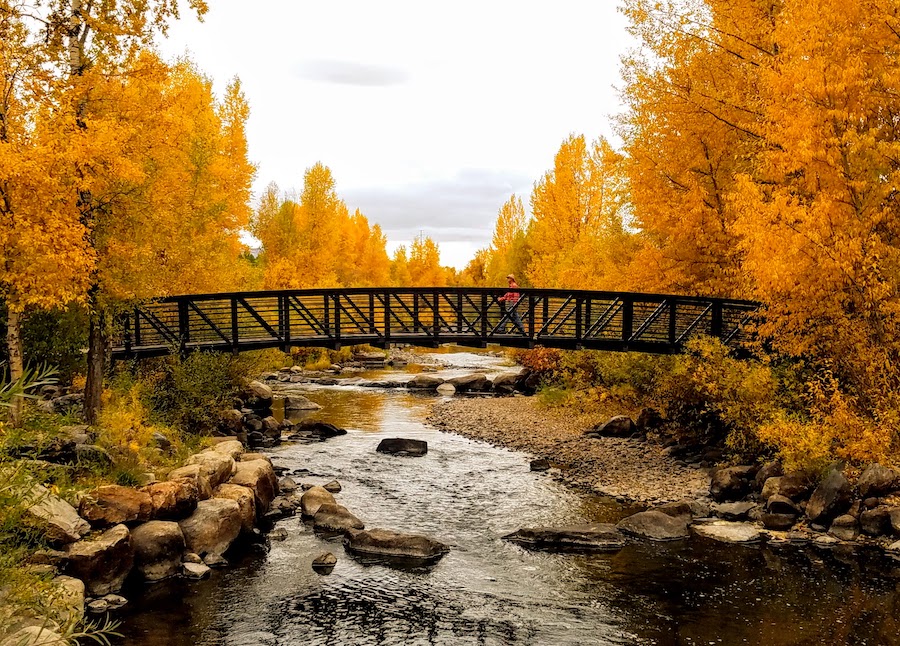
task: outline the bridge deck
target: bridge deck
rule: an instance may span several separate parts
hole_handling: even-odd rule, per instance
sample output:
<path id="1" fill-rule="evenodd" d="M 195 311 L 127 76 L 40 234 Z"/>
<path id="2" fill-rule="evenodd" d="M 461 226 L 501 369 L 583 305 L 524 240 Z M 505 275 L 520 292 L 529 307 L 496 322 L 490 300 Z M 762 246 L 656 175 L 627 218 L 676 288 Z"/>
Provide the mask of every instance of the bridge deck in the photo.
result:
<path id="1" fill-rule="evenodd" d="M 354 344 L 387 345 L 394 342 L 430 346 L 442 343 L 481 346 L 491 343 L 514 347 L 546 346 L 568 349 L 580 348 L 661 353 L 679 352 L 687 338 L 702 334 L 717 337 L 736 347 L 744 337 L 743 327 L 757 310 L 759 304 L 748 301 L 667 295 L 582 291 L 519 289 L 521 297 L 512 309 L 499 300 L 507 290 L 480 288 L 363 288 L 357 289 L 301 290 L 177 296 L 148 303 L 134 309 L 123 318 L 122 331 L 113 343 L 113 358 L 156 356 L 204 349 L 234 352 L 274 347 L 317 346 L 336 348 Z"/>

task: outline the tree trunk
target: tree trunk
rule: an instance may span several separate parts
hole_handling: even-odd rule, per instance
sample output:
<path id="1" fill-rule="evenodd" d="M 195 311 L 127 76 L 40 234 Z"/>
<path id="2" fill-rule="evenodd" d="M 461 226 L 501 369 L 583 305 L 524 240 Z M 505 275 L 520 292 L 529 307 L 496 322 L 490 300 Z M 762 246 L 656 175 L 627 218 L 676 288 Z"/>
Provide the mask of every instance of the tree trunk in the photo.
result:
<path id="1" fill-rule="evenodd" d="M 14 381 L 21 378 L 24 372 L 23 359 L 23 351 L 21 337 L 21 314 L 10 307 L 8 314 L 6 339 L 9 358 L 10 380 Z M 24 403 L 24 398 L 20 396 L 15 396 L 12 401 L 8 417 L 9 423 L 14 427 L 18 427 L 21 423 L 22 412 Z"/>
<path id="2" fill-rule="evenodd" d="M 90 317 L 88 354 L 87 359 L 87 375 L 84 402 L 84 417 L 87 424 L 96 424 L 102 408 L 102 400 L 103 382 L 106 359 L 106 349 L 107 341 L 103 313 L 95 310 Z"/>

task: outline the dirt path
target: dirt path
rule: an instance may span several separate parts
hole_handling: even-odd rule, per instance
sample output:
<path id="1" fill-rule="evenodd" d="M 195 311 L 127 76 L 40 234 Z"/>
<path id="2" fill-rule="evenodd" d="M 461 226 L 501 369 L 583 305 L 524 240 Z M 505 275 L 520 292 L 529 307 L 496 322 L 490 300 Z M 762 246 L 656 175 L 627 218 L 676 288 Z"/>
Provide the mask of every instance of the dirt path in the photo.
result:
<path id="1" fill-rule="evenodd" d="M 506 398 L 458 398 L 436 404 L 429 419 L 430 423 L 443 430 L 546 458 L 561 469 L 559 478 L 567 484 L 597 493 L 637 502 L 655 503 L 700 497 L 707 494 L 709 479 L 704 470 L 680 466 L 662 453 L 661 447 L 643 441 L 611 438 L 593 439 L 583 437 L 583 432 L 601 420 L 563 410 L 543 408 L 535 398 L 510 397 Z"/>

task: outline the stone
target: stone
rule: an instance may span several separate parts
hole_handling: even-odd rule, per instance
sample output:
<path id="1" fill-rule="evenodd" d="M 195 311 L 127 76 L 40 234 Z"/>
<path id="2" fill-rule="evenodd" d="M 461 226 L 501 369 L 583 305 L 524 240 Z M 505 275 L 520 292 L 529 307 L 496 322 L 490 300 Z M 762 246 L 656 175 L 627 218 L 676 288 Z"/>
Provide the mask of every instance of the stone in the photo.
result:
<path id="1" fill-rule="evenodd" d="M 456 389 L 454 385 L 450 383 L 442 383 L 435 388 L 436 392 L 441 395 L 448 396 L 456 394 Z"/>
<path id="2" fill-rule="evenodd" d="M 211 488 L 214 489 L 225 481 L 230 478 L 235 468 L 235 461 L 230 455 L 213 450 L 207 450 L 191 456 L 186 462 L 186 466 L 193 465 L 199 465 L 200 469 L 200 474 L 208 479 Z"/>
<path id="3" fill-rule="evenodd" d="M 551 467 L 550 463 L 547 459 L 543 458 L 538 458 L 530 461 L 529 465 L 531 471 L 543 472 L 549 470 Z"/>
<path id="4" fill-rule="evenodd" d="M 489 382 L 487 378 L 484 374 L 471 374 L 447 379 L 446 383 L 453 385 L 456 391 L 461 393 L 473 391 L 474 392 L 481 392 L 487 389 Z"/>
<path id="5" fill-rule="evenodd" d="M 779 477 L 783 475 L 783 469 L 781 463 L 777 461 L 772 461 L 763 465 L 756 474 L 754 481 L 756 491 L 762 491 L 763 488 L 767 480 L 772 477 Z"/>
<path id="6" fill-rule="evenodd" d="M 152 434 L 152 439 L 156 446 L 156 447 L 165 452 L 169 452 L 172 447 L 172 442 L 164 435 L 157 431 Z"/>
<path id="7" fill-rule="evenodd" d="M 187 563 L 202 564 L 203 560 L 201 556 L 192 552 L 188 552 L 183 555 L 182 562 Z"/>
<path id="8" fill-rule="evenodd" d="M 756 505 L 751 502 L 736 502 L 732 503 L 719 503 L 711 505 L 711 511 L 716 515 L 726 520 L 735 521 L 743 520 L 747 519 L 749 513 Z"/>
<path id="9" fill-rule="evenodd" d="M 269 539 L 277 541 L 283 541 L 287 539 L 288 533 L 286 529 L 282 528 L 277 528 L 269 533 Z"/>
<path id="10" fill-rule="evenodd" d="M 683 518 L 690 520 L 694 515 L 694 501 L 686 500 L 681 500 L 660 505 L 654 508 L 654 510 L 676 518 Z M 701 515 L 708 515 L 708 508 L 706 513 Z"/>
<path id="11" fill-rule="evenodd" d="M 320 410 L 322 406 L 310 400 L 306 396 L 296 395 L 283 396 L 284 409 L 286 411 Z"/>
<path id="12" fill-rule="evenodd" d="M 396 559 L 429 563 L 434 563 L 450 551 L 450 546 L 426 536 L 413 534 L 408 534 L 382 529 L 350 530 L 344 538 L 344 547 L 356 556 L 373 558 Z"/>
<path id="13" fill-rule="evenodd" d="M 192 480 L 196 485 L 200 500 L 206 500 L 212 496 L 212 486 L 201 465 L 197 464 L 192 464 L 175 469 L 168 474 L 168 480 L 178 480 L 184 478 Z"/>
<path id="14" fill-rule="evenodd" d="M 328 423 L 314 420 L 303 420 L 294 426 L 294 431 L 300 434 L 307 435 L 322 441 L 335 437 L 345 435 L 348 431 Z"/>
<path id="15" fill-rule="evenodd" d="M 257 460 L 263 460 L 267 462 L 272 466 L 272 461 L 270 457 L 262 453 L 248 452 L 242 455 L 241 462 L 251 462 Z"/>
<path id="16" fill-rule="evenodd" d="M 295 492 L 298 488 L 297 484 L 290 476 L 284 476 L 279 482 L 279 490 L 284 493 L 291 493 Z"/>
<path id="17" fill-rule="evenodd" d="M 766 501 L 766 508 L 768 512 L 776 514 L 784 514 L 799 515 L 801 512 L 800 508 L 789 498 L 776 493 Z"/>
<path id="18" fill-rule="evenodd" d="M 665 541 L 682 539 L 689 537 L 688 524 L 684 517 L 674 517 L 659 511 L 651 510 L 634 514 L 619 521 L 616 526 L 623 533 L 655 541 Z"/>
<path id="19" fill-rule="evenodd" d="M 411 389 L 430 390 L 434 390 L 445 381 L 441 378 L 424 374 L 419 374 L 407 383 L 407 388 Z"/>
<path id="20" fill-rule="evenodd" d="M 202 563 L 186 563 L 188 562 L 182 564 L 182 576 L 187 579 L 192 580 L 201 580 L 209 577 L 211 570 L 208 566 Z"/>
<path id="21" fill-rule="evenodd" d="M 72 425 L 60 427 L 59 432 L 77 445 L 80 444 L 88 444 L 92 441 L 92 437 L 89 425 Z"/>
<path id="22" fill-rule="evenodd" d="M 649 431 L 657 430 L 661 427 L 664 421 L 662 416 L 655 408 L 645 407 L 640 412 L 637 419 L 635 421 L 635 425 L 640 432 L 645 434 Z"/>
<path id="23" fill-rule="evenodd" d="M 79 505 L 79 514 L 94 527 L 107 527 L 122 523 L 149 521 L 153 515 L 153 503 L 150 495 L 144 491 L 132 488 L 115 485 L 106 485 L 97 488 L 83 497 Z"/>
<path id="24" fill-rule="evenodd" d="M 143 491 L 150 496 L 153 509 L 152 518 L 163 520 L 179 520 L 191 514 L 194 510 L 200 498 L 200 492 L 196 478 L 187 477 L 181 479 L 158 482 L 144 487 Z"/>
<path id="25" fill-rule="evenodd" d="M 806 513 L 812 522 L 827 522 L 844 512 L 849 507 L 851 490 L 850 484 L 841 472 L 836 469 L 831 469 L 815 490 L 810 498 L 806 508 Z"/>
<path id="26" fill-rule="evenodd" d="M 806 497 L 809 493 L 812 487 L 808 479 L 798 474 L 787 474 L 779 478 L 777 485 L 777 489 L 771 492 L 769 496 L 765 496 L 765 489 L 763 493 L 763 498 L 767 499 L 773 494 L 779 494 L 791 499 L 792 501 L 797 502 Z"/>
<path id="27" fill-rule="evenodd" d="M 183 532 L 187 548 L 201 555 L 210 553 L 224 554 L 240 533 L 242 527 L 240 507 L 236 501 L 222 498 L 213 498 L 199 503 L 193 514 L 179 523 Z"/>
<path id="28" fill-rule="evenodd" d="M 900 536 L 900 508 L 895 507 L 891 509 L 889 516 L 889 520 L 891 527 L 892 533 L 896 536 Z"/>
<path id="29" fill-rule="evenodd" d="M 228 483 L 250 488 L 254 493 L 257 515 L 265 514 L 278 492 L 277 479 L 271 462 L 265 459 L 256 459 L 248 460 L 248 455 L 245 455 L 241 462 L 237 463 L 235 472 Z"/>
<path id="30" fill-rule="evenodd" d="M 494 377 L 492 383 L 492 389 L 499 394 L 512 394 L 516 389 L 516 384 L 519 377 L 519 373 L 504 373 Z"/>
<path id="31" fill-rule="evenodd" d="M 312 562 L 312 569 L 320 574 L 327 575 L 332 572 L 337 562 L 337 559 L 335 555 L 329 552 L 325 552 L 316 557 Z"/>
<path id="32" fill-rule="evenodd" d="M 247 387 L 248 391 L 255 397 L 261 400 L 273 400 L 273 392 L 270 386 L 266 385 L 259 381 L 255 380 L 249 383 Z"/>
<path id="33" fill-rule="evenodd" d="M 109 602 L 102 598 L 98 599 L 95 599 L 88 603 L 86 608 L 88 613 L 95 614 L 104 614 L 110 610 L 110 606 Z"/>
<path id="34" fill-rule="evenodd" d="M 778 531 L 787 531 L 797 522 L 797 514 L 766 512 L 761 514 L 760 520 L 766 529 Z"/>
<path id="35" fill-rule="evenodd" d="M 627 416 L 622 415 L 615 416 L 585 432 L 584 436 L 591 437 L 630 437 L 635 434 L 636 426 L 633 420 Z"/>
<path id="36" fill-rule="evenodd" d="M 860 529 L 857 519 L 848 514 L 837 516 L 829 529 L 829 533 L 836 538 L 846 541 L 853 541 L 858 537 Z"/>
<path id="37" fill-rule="evenodd" d="M 215 553 L 210 553 L 203 557 L 203 562 L 207 567 L 212 568 L 221 568 L 228 567 L 229 563 L 227 559 L 220 555 Z"/>
<path id="38" fill-rule="evenodd" d="M 114 611 L 122 608 L 127 605 L 128 601 L 125 597 L 115 594 L 107 594 L 101 598 L 109 604 L 109 609 Z"/>
<path id="39" fill-rule="evenodd" d="M 891 508 L 886 506 L 879 506 L 872 509 L 862 511 L 859 516 L 859 521 L 861 532 L 869 536 L 879 536 L 891 533 Z"/>
<path id="40" fill-rule="evenodd" d="M 147 581 L 159 581 L 179 574 L 183 554 L 186 546 L 182 530 L 177 522 L 153 520 L 143 524 L 135 528 L 132 532 L 132 541 L 135 557 L 135 569 Z"/>
<path id="41" fill-rule="evenodd" d="M 120 590 L 126 578 L 133 568 L 135 555 L 130 532 L 125 525 L 119 524 L 105 531 L 99 536 L 80 540 L 70 544 L 66 547 L 67 559 L 65 573 L 85 581 L 87 592 L 93 596 L 100 596 Z"/>
<path id="42" fill-rule="evenodd" d="M 395 455 L 419 457 L 423 456 L 427 454 L 427 442 L 422 440 L 403 438 L 384 438 L 379 444 L 376 449 L 377 452 Z"/>
<path id="43" fill-rule="evenodd" d="M 762 535 L 759 529 L 750 524 L 737 522 L 723 521 L 713 521 L 715 522 L 700 524 L 695 524 L 691 526 L 694 532 L 701 536 L 722 542 L 731 543 L 747 543 L 759 541 Z"/>
<path id="44" fill-rule="evenodd" d="M 319 486 L 313 486 L 302 494 L 300 507 L 302 516 L 311 518 L 315 516 L 321 505 L 326 504 L 337 504 L 333 495 L 323 487 Z"/>
<path id="45" fill-rule="evenodd" d="M 27 496 L 28 500 L 32 503 L 23 516 L 23 523 L 26 527 L 35 529 L 50 543 L 58 546 L 73 542 L 78 540 L 90 531 L 90 524 L 79 516 L 75 508 L 40 485 L 33 485 Z"/>
<path id="46" fill-rule="evenodd" d="M 211 451 L 229 456 L 233 461 L 239 461 L 245 450 L 244 446 L 238 439 L 226 439 L 225 441 L 219 442 L 210 448 Z"/>
<path id="47" fill-rule="evenodd" d="M 502 537 L 503 539 L 537 549 L 586 550 L 604 552 L 618 551 L 627 543 L 624 536 L 615 525 L 606 523 L 589 524 L 554 527 L 545 527 L 523 528 Z"/>
<path id="48" fill-rule="evenodd" d="M 268 523 L 273 523 L 284 518 L 290 517 L 295 515 L 296 511 L 300 506 L 300 499 L 293 496 L 279 496 L 272 501 L 269 511 L 261 518 Z"/>
<path id="49" fill-rule="evenodd" d="M 870 465 L 863 471 L 858 480 L 857 485 L 861 498 L 867 498 L 871 496 L 881 496 L 896 490 L 900 485 L 900 474 L 897 470 L 885 467 L 877 463 Z"/>
<path id="50" fill-rule="evenodd" d="M 313 518 L 314 530 L 321 532 L 338 532 L 342 533 L 352 529 L 361 530 L 365 528 L 365 524 L 345 507 L 338 504 L 324 503 L 320 505 Z"/>
<path id="51" fill-rule="evenodd" d="M 323 485 L 323 488 L 332 493 L 337 493 L 341 492 L 342 488 L 341 484 L 337 480 L 333 480 Z"/>
<path id="52" fill-rule="evenodd" d="M 223 428 L 233 432 L 239 432 L 242 430 L 244 418 L 244 414 L 238 409 L 230 409 L 223 412 L 221 418 L 221 425 Z"/>
<path id="53" fill-rule="evenodd" d="M 50 606 L 51 618 L 61 624 L 65 624 L 73 620 L 79 620 L 83 618 L 85 613 L 85 594 L 86 590 L 84 582 L 74 577 L 62 575 L 52 578 L 51 583 L 56 589 L 56 594 L 54 598 L 54 603 Z"/>
<path id="54" fill-rule="evenodd" d="M 47 627 L 39 625 L 32 625 L 21 628 L 5 638 L 1 638 L 0 646 L 60 646 L 69 642 L 57 632 Z"/>
<path id="55" fill-rule="evenodd" d="M 736 466 L 717 469 L 711 474 L 710 495 L 715 501 L 720 502 L 739 499 L 748 493 L 751 487 L 750 480 L 754 473 L 753 466 Z"/>

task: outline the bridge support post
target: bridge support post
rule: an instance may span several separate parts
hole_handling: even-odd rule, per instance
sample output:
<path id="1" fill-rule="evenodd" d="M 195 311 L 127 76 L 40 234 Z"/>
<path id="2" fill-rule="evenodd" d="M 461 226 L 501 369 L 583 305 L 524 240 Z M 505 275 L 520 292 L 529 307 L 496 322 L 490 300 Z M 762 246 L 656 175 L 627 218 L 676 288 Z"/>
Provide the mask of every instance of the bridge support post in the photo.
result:
<path id="1" fill-rule="evenodd" d="M 187 349 L 187 345 L 190 341 L 190 329 L 188 309 L 188 302 L 184 300 L 178 301 L 179 350 L 179 354 L 184 357 Z"/>
<path id="2" fill-rule="evenodd" d="M 675 298 L 669 298 L 669 325 L 668 334 L 669 344 L 673 347 L 675 346 L 677 337 L 677 323 L 676 300 Z"/>
<path id="3" fill-rule="evenodd" d="M 239 329 L 237 296 L 230 299 L 231 319 L 231 345 L 232 353 L 236 355 L 239 351 Z"/>
<path id="4" fill-rule="evenodd" d="M 634 302 L 630 295 L 628 296 L 623 296 L 622 317 L 622 333 L 621 338 L 624 343 L 627 343 L 631 339 L 633 332 L 633 310 Z"/>
<path id="5" fill-rule="evenodd" d="M 384 296 L 384 337 L 385 347 L 386 349 L 390 346 L 391 332 L 391 291 L 385 291 Z"/>

